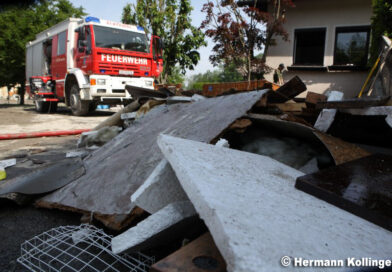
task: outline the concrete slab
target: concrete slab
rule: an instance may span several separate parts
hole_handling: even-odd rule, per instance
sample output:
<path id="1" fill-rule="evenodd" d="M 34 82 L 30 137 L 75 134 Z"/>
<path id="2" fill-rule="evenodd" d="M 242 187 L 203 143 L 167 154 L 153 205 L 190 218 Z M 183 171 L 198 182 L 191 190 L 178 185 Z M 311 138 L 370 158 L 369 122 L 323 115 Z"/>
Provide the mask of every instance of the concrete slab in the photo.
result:
<path id="1" fill-rule="evenodd" d="M 169 204 L 176 202 L 185 201 L 189 200 L 182 188 L 175 174 L 167 160 L 163 159 L 157 166 L 151 174 L 147 179 L 136 191 L 131 197 L 131 202 L 135 205 L 152 214 L 160 210 Z"/>
<path id="2" fill-rule="evenodd" d="M 323 109 L 319 115 L 314 126 L 314 128 L 315 128 L 323 132 L 327 132 L 329 128 L 332 124 L 334 120 L 337 110 L 335 109 Z M 343 93 L 338 91 L 331 91 L 328 96 L 327 102 L 328 101 L 339 101 L 343 99 Z"/>
<path id="3" fill-rule="evenodd" d="M 173 229 L 183 221 L 196 215 L 196 212 L 193 206 L 188 200 L 184 202 L 178 202 L 170 204 L 141 222 L 134 227 L 117 236 L 112 239 L 112 251 L 116 254 L 121 253 L 125 251 L 130 252 L 134 252 L 142 250 L 158 243 L 160 239 L 158 236 L 163 237 L 163 239 L 167 239 L 168 237 L 174 235 L 168 235 L 168 232 L 174 232 Z"/>
<path id="4" fill-rule="evenodd" d="M 291 256 L 287 259 L 293 264 L 293 258 L 309 260 L 320 259 L 324 260 L 355 258 L 389 259 L 392 251 L 392 233 L 376 225 L 294 188 L 295 179 L 303 174 L 298 171 L 267 157 L 164 135 L 158 137 L 158 145 L 172 166 L 181 184 L 200 216 L 204 220 L 212 235 L 216 244 L 228 264 L 228 271 L 245 272 L 258 271 L 287 271 L 292 269 L 280 265 L 283 256 Z M 329 267 L 328 271 L 346 271 L 351 269 L 346 267 Z"/>

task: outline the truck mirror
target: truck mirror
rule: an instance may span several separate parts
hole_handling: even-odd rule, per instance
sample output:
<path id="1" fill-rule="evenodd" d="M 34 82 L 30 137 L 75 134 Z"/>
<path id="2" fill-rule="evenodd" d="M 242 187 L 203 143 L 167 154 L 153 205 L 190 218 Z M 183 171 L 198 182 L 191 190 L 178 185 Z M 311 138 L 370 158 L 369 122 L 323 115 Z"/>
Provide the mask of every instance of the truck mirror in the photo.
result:
<path id="1" fill-rule="evenodd" d="M 85 40 L 79 40 L 78 42 L 78 46 L 79 48 L 84 47 L 88 46 L 87 45 L 87 41 Z"/>

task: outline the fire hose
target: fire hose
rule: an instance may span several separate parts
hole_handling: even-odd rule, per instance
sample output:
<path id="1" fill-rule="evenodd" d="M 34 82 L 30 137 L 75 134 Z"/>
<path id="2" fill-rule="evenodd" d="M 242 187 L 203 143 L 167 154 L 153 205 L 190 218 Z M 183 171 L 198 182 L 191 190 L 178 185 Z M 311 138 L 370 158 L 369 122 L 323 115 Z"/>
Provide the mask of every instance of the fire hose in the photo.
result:
<path id="1" fill-rule="evenodd" d="M 8 134 L 0 134 L 0 140 L 22 139 L 29 138 L 49 137 L 58 136 L 78 135 L 84 132 L 90 131 L 90 129 L 76 129 L 78 130 L 73 130 L 55 131 L 35 132 L 20 133 Z"/>

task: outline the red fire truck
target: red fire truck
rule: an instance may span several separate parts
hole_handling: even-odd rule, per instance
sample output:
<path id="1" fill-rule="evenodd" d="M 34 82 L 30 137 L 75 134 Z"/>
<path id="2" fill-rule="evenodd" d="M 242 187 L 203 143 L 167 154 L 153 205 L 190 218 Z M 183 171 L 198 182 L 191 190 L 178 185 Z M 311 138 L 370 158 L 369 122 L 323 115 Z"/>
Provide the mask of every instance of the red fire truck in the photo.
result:
<path id="1" fill-rule="evenodd" d="M 154 80 L 162 71 L 163 64 L 162 57 L 162 50 L 163 46 L 160 38 L 152 35 L 149 41 L 143 28 L 139 26 L 129 25 L 91 17 L 83 19 L 70 18 L 38 34 L 35 40 L 28 43 L 26 53 L 26 90 L 34 99 L 36 110 L 40 112 L 54 112 L 57 108 L 57 103 L 63 102 L 70 107 L 74 115 L 85 115 L 90 111 L 94 110 L 98 104 L 126 104 L 132 102 L 132 97 L 125 89 L 126 85 L 150 89 L 154 89 Z"/>

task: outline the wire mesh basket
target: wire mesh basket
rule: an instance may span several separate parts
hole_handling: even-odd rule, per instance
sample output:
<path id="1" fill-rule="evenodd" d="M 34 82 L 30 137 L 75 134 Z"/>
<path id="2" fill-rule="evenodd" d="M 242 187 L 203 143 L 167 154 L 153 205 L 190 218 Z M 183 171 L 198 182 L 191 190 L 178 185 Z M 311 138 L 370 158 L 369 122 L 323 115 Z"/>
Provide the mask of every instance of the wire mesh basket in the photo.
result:
<path id="1" fill-rule="evenodd" d="M 143 272 L 148 271 L 150 267 L 155 261 L 153 257 L 149 257 L 141 253 L 130 255 L 126 254 L 118 255 L 114 254 L 111 250 L 111 240 L 112 236 L 108 235 L 102 230 L 90 225 L 85 224 L 78 226 L 63 226 L 52 229 L 22 243 L 21 248 L 21 256 L 16 260 L 31 271 L 59 271 L 63 272 L 86 271 L 88 272 L 93 271 L 97 272 L 110 271 L 123 272 L 121 271 Z"/>

